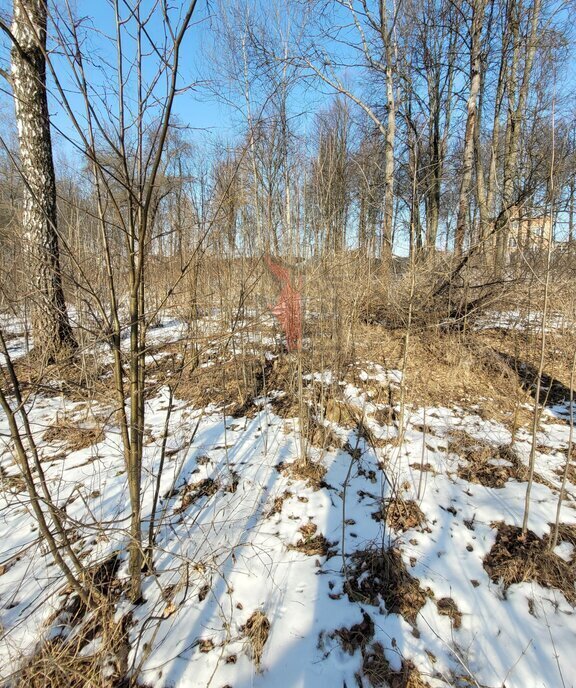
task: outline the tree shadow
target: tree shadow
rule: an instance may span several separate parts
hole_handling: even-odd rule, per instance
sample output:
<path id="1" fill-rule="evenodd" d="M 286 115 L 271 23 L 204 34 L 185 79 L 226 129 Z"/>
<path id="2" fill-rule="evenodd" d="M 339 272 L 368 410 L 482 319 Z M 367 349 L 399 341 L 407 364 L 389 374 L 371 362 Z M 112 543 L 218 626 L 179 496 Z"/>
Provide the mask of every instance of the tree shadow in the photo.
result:
<path id="1" fill-rule="evenodd" d="M 524 360 L 513 356 L 504 352 L 494 351 L 501 359 L 515 374 L 522 388 L 526 391 L 536 400 L 538 371 L 536 367 Z M 543 372 L 541 379 L 540 391 L 538 402 L 547 407 L 552 407 L 560 405 L 565 405 L 570 402 L 571 389 L 559 380 Z"/>

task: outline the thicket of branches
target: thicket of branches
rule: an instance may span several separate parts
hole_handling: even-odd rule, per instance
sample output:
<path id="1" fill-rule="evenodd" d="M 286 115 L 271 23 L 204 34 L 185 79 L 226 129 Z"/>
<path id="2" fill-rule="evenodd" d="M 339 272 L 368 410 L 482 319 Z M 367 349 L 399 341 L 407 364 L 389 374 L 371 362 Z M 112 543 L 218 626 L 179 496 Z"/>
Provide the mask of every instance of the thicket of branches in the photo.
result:
<path id="1" fill-rule="evenodd" d="M 140 512 L 149 330 L 168 316 L 187 322 L 189 339 L 175 369 L 193 368 L 205 338 L 200 321 L 212 315 L 220 320 L 223 341 L 248 321 L 269 312 L 271 283 L 262 257 L 272 255 L 298 274 L 308 317 L 303 334 L 334 346 L 337 356 L 352 354 L 356 327 L 373 322 L 402 332 L 403 368 L 407 369 L 411 330 L 460 331 L 482 312 L 517 309 L 524 302 L 541 316 L 541 352 L 545 351 L 550 298 L 573 317 L 573 299 L 558 300 L 574 280 L 576 120 L 567 66 L 574 54 L 569 3 L 552 0 L 338 0 L 291 0 L 277 4 L 243 0 L 201 6 L 194 1 L 176 9 L 167 2 L 113 1 L 111 24 L 103 31 L 66 1 L 14 0 L 14 16 L 1 16 L 3 89 L 16 104 L 16 119 L 27 116 L 44 148 L 42 179 L 34 178 L 26 128 L 3 125 L 0 142 L 0 308 L 24 323 L 38 380 L 54 366 L 75 366 L 84 376 L 97 375 L 99 346 L 111 355 L 114 404 L 129 485 L 132 516 L 128 533 L 132 601 L 139 601 L 142 574 L 154 568 L 153 536 L 146 542 Z M 2 337 L 2 405 L 9 418 L 18 461 L 54 557 L 85 605 L 101 604 L 71 546 L 63 519 L 42 479 L 35 438 L 28 427 L 27 405 L 39 389 L 25 385 Z M 194 109 L 176 111 L 175 103 L 196 93 L 219 103 L 234 125 L 218 137 L 194 132 Z M 44 76 L 51 119 L 42 103 L 35 114 L 27 106 L 42 95 Z M 189 78 L 191 55 L 200 61 L 197 84 Z M 58 154 L 49 162 L 50 125 Z M 191 50 L 191 35 L 203 37 L 202 49 Z M 302 349 L 292 371 L 302 380 Z M 545 362 L 542 352 L 537 378 L 537 400 Z M 45 184 L 53 166 L 55 189 Z M 325 364 L 323 344 L 314 353 Z M 35 88 L 22 87 L 23 73 Z"/>

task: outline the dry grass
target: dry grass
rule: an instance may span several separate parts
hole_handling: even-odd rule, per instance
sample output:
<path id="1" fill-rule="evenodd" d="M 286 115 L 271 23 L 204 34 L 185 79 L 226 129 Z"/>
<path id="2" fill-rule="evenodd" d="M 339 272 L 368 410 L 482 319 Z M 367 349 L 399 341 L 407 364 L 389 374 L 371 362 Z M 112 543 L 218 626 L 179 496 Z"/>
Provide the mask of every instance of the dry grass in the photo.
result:
<path id="1" fill-rule="evenodd" d="M 449 450 L 457 454 L 467 462 L 458 468 L 458 477 L 467 481 L 493 488 L 502 488 L 509 479 L 525 480 L 528 472 L 517 455 L 509 446 L 503 445 L 496 446 L 487 442 L 474 438 L 464 431 L 455 431 L 450 434 Z"/>
<path id="2" fill-rule="evenodd" d="M 93 426 L 87 426 L 66 418 L 60 418 L 44 432 L 42 438 L 45 442 L 52 443 L 64 443 L 69 451 L 78 451 L 103 441 L 104 435 L 102 428 Z"/>
<path id="3" fill-rule="evenodd" d="M 185 486 L 182 491 L 182 499 L 180 505 L 174 509 L 174 514 L 180 514 L 182 513 L 202 497 L 212 497 L 220 488 L 220 484 L 212 478 L 207 478 L 202 480 Z"/>
<path id="4" fill-rule="evenodd" d="M 438 329 L 419 330 L 415 327 L 410 336 L 406 373 L 405 398 L 407 402 L 420 406 L 446 406 L 457 405 L 467 410 L 476 405 L 480 406 L 482 415 L 507 424 L 528 425 L 532 416 L 527 410 L 520 407 L 520 402 L 530 401 L 530 395 L 521 389 L 516 373 L 493 349 L 488 335 L 483 332 L 471 332 L 467 334 L 443 332 Z M 400 330 L 390 330 L 378 325 L 360 325 L 356 334 L 356 349 L 359 357 L 380 364 L 389 369 L 402 369 L 404 332 Z M 391 388 L 393 398 L 398 401 L 398 389 Z M 390 400 L 382 399 L 386 404 Z"/>
<path id="5" fill-rule="evenodd" d="M 374 688 L 429 688 L 429 684 L 424 681 L 420 673 L 411 661 L 407 660 L 403 660 L 400 670 L 394 672 L 385 656 L 384 649 L 380 643 L 376 642 L 365 649 L 363 653 L 362 675 L 369 683 Z"/>
<path id="6" fill-rule="evenodd" d="M 279 495 L 274 498 L 272 506 L 265 516 L 267 519 L 277 514 L 281 514 L 282 509 L 283 507 L 284 501 L 292 497 L 293 493 L 287 490 L 280 495 Z"/>
<path id="7" fill-rule="evenodd" d="M 411 529 L 420 528 L 425 524 L 426 518 L 417 503 L 413 500 L 404 500 L 401 498 L 395 498 L 386 501 L 380 510 L 371 515 L 377 521 L 386 520 L 386 523 L 398 532 L 404 532 Z"/>
<path id="8" fill-rule="evenodd" d="M 90 401 L 97 401 L 105 404 L 110 402 L 114 397 L 114 387 L 112 383 L 112 367 L 108 364 L 101 364 L 92 357 L 83 364 L 74 355 L 64 363 L 49 365 L 45 365 L 32 354 L 17 359 L 13 364 L 23 392 L 40 393 L 47 396 L 63 396 L 75 402 Z"/>
<path id="9" fill-rule="evenodd" d="M 234 417 L 253 415 L 255 411 L 253 400 L 262 393 L 265 376 L 263 371 L 267 365 L 260 356 L 252 355 L 238 355 L 224 360 L 219 356 L 206 361 L 203 365 L 184 370 L 182 376 L 178 373 L 177 394 L 179 398 L 190 402 L 197 408 L 203 408 L 211 404 L 224 408 L 228 414 Z"/>
<path id="10" fill-rule="evenodd" d="M 335 543 L 330 543 L 323 534 L 317 534 L 317 527 L 314 523 L 310 522 L 298 528 L 302 535 L 301 539 L 294 545 L 288 545 L 288 549 L 298 551 L 309 556 L 313 556 L 317 555 L 325 557 L 333 556 L 335 552 L 332 548 Z"/>
<path id="11" fill-rule="evenodd" d="M 453 628 L 457 629 L 461 627 L 462 614 L 459 610 L 455 601 L 449 597 L 444 597 L 436 601 L 438 612 L 439 614 L 450 618 Z"/>
<path id="12" fill-rule="evenodd" d="M 85 571 L 85 587 L 103 596 L 106 602 L 93 611 L 89 611 L 75 594 L 67 587 L 63 592 L 64 600 L 60 609 L 47 620 L 47 626 L 61 631 L 58 635 L 40 643 L 36 651 L 22 666 L 11 685 L 21 688 L 113 688 L 124 684 L 128 670 L 129 640 L 129 628 L 131 624 L 131 614 L 126 614 L 119 619 L 115 618 L 114 608 L 123 591 L 122 583 L 115 577 L 120 563 L 117 556 L 113 556 Z M 88 654 L 85 649 L 95 638 L 101 641 L 93 644 L 96 650 Z"/>
<path id="13" fill-rule="evenodd" d="M 374 623 L 371 618 L 366 612 L 362 610 L 363 617 L 361 622 L 355 624 L 349 628 L 343 627 L 338 629 L 331 634 L 331 637 L 337 639 L 345 652 L 352 655 L 359 649 L 363 650 L 372 639 L 374 635 L 375 628 Z"/>
<path id="14" fill-rule="evenodd" d="M 264 648 L 268 638 L 270 630 L 270 622 L 264 613 L 259 610 L 255 610 L 240 630 L 246 640 L 246 645 L 248 653 L 256 667 L 257 671 L 261 671 L 261 660 Z"/>
<path id="15" fill-rule="evenodd" d="M 401 615 L 415 627 L 417 615 L 426 602 L 426 593 L 420 586 L 417 580 L 409 574 L 403 561 L 399 550 L 392 548 L 384 551 L 375 549 L 361 550 L 352 554 L 352 565 L 348 573 L 346 584 L 348 595 L 352 601 L 362 601 L 368 604 L 379 605 L 381 600 L 384 602 L 388 613 L 397 613 Z"/>
<path id="16" fill-rule="evenodd" d="M 550 550 L 548 546 L 548 538 L 540 538 L 530 530 L 523 538 L 521 528 L 500 523 L 495 525 L 497 532 L 496 542 L 484 559 L 483 566 L 493 582 L 502 584 L 505 591 L 513 584 L 531 581 L 537 582 L 544 587 L 557 589 L 563 593 L 570 604 L 576 607 L 576 591 L 575 586 L 576 568 Z"/>
<path id="17" fill-rule="evenodd" d="M 117 622 L 108 617 L 105 628 L 99 627 L 98 632 L 102 639 L 102 646 L 93 654 L 81 654 L 92 636 L 83 633 L 73 634 L 67 638 L 59 637 L 44 642 L 18 673 L 11 685 L 17 688 L 115 688 L 124 684 L 128 668 L 128 625 L 126 617 Z"/>
<path id="18" fill-rule="evenodd" d="M 289 463 L 284 463 L 278 464 L 277 469 L 282 473 L 292 479 L 302 481 L 315 490 L 321 489 L 325 484 L 323 479 L 326 473 L 326 469 L 321 463 L 310 461 L 299 460 Z"/>
<path id="19" fill-rule="evenodd" d="M 24 478 L 19 475 L 13 475 L 8 473 L 4 467 L 0 466 L 0 488 L 14 493 L 20 493 L 26 489 L 26 484 Z"/>

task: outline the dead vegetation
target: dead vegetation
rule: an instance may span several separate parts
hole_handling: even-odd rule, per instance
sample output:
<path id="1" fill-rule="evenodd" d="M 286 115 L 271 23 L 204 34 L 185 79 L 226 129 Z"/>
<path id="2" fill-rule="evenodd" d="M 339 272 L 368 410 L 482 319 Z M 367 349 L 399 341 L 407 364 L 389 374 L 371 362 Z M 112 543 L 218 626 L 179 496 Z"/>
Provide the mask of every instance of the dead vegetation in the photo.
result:
<path id="1" fill-rule="evenodd" d="M 399 614 L 415 627 L 420 609 L 425 605 L 427 597 L 426 593 L 420 586 L 418 581 L 409 574 L 398 549 L 391 548 L 387 550 L 371 549 L 357 551 L 351 555 L 351 566 L 347 573 L 346 590 L 351 601 L 359 601 L 376 606 L 384 602 L 387 612 Z"/>
<path id="2" fill-rule="evenodd" d="M 255 666 L 257 671 L 261 671 L 261 661 L 264 648 L 269 636 L 270 630 L 270 623 L 266 615 L 261 610 L 256 610 L 251 614 L 246 623 L 239 629 L 245 638 L 246 649 Z"/>
<path id="3" fill-rule="evenodd" d="M 63 396 L 68 399 L 75 402 L 86 402 L 97 401 L 105 404 L 110 402 L 114 394 L 114 387 L 112 383 L 113 370 L 110 365 L 101 363 L 95 355 L 86 356 L 82 360 L 75 356 L 71 356 L 65 361 L 48 365 L 40 358 L 36 357 L 32 351 L 29 355 L 22 356 L 13 363 L 22 390 L 27 393 L 38 393 L 51 397 Z"/>
<path id="4" fill-rule="evenodd" d="M 345 627 L 340 628 L 331 633 L 331 637 L 337 639 L 344 651 L 352 656 L 358 649 L 363 650 L 373 637 L 375 628 L 374 623 L 369 614 L 362 610 L 362 621 L 354 625 L 349 628 Z"/>
<path id="5" fill-rule="evenodd" d="M 312 489 L 317 490 L 325 486 L 324 477 L 326 474 L 326 469 L 321 463 L 312 461 L 299 460 L 294 462 L 277 464 L 277 470 L 292 479 L 303 481 Z"/>
<path id="6" fill-rule="evenodd" d="M 497 530 L 496 542 L 484 559 L 483 566 L 493 582 L 502 584 L 505 593 L 512 584 L 533 581 L 547 588 L 552 588 L 562 592 L 572 606 L 576 606 L 576 591 L 575 587 L 576 573 L 575 567 L 550 550 L 548 538 L 540 538 L 529 529 L 523 538 L 521 528 L 500 523 L 494 526 Z"/>
<path id="7" fill-rule="evenodd" d="M 115 555 L 86 570 L 85 582 L 92 595 L 99 594 L 104 602 L 93 610 L 88 610 L 78 597 L 67 588 L 63 592 L 64 600 L 60 608 L 47 621 L 48 638 L 39 642 L 36 650 L 20 669 L 10 685 L 19 688 L 59 688 L 63 686 L 74 688 L 114 688 L 125 683 L 128 671 L 130 613 L 116 619 L 114 611 L 115 606 L 123 591 L 122 585 L 116 577 L 120 562 Z M 85 652 L 89 645 L 92 651 Z"/>
<path id="8" fill-rule="evenodd" d="M 182 374 L 178 373 L 177 393 L 179 398 L 190 402 L 197 408 L 203 408 L 211 404 L 224 408 L 231 417 L 253 416 L 255 412 L 254 399 L 261 395 L 265 387 L 267 362 L 262 357 L 255 354 L 236 355 L 231 357 L 223 352 L 194 367 L 185 367 Z M 172 372 L 168 362 L 166 374 L 170 376 Z"/>
<path id="9" fill-rule="evenodd" d="M 180 505 L 174 509 L 174 514 L 181 514 L 192 505 L 197 502 L 200 498 L 213 496 L 220 488 L 219 482 L 211 478 L 208 478 L 186 485 L 181 492 L 182 497 Z"/>
<path id="10" fill-rule="evenodd" d="M 570 544 L 574 549 L 571 554 L 570 563 L 572 566 L 576 566 L 576 524 L 559 524 L 558 529 L 558 542 L 560 543 L 565 542 Z M 550 524 L 550 531 L 553 532 L 554 528 L 554 524 Z M 576 577 L 576 568 L 575 569 L 575 579 Z"/>
<path id="11" fill-rule="evenodd" d="M 362 679 L 366 680 L 374 688 L 429 688 L 412 662 L 403 659 L 400 670 L 393 670 L 385 655 L 383 646 L 378 642 L 372 642 L 374 637 L 375 629 L 374 623 L 369 614 L 362 610 L 362 620 L 349 628 L 345 627 L 340 628 L 330 634 L 330 637 L 337 640 L 345 652 L 351 655 L 360 650 L 362 660 L 361 671 L 355 675 L 359 685 L 363 685 Z"/>
<path id="12" fill-rule="evenodd" d="M 464 431 L 455 431 L 450 434 L 449 450 L 465 460 L 466 464 L 459 467 L 457 473 L 458 477 L 469 482 L 483 485 L 492 488 L 502 488 L 510 479 L 525 480 L 527 476 L 527 470 L 516 453 L 508 445 L 495 445 L 479 439 L 474 438 Z"/>
<path id="13" fill-rule="evenodd" d="M 411 661 L 407 660 L 402 660 L 401 668 L 397 671 L 393 670 L 385 656 L 384 647 L 377 641 L 363 650 L 362 675 L 373 688 L 429 688 L 429 684 L 424 681 L 419 671 Z"/>
<path id="14" fill-rule="evenodd" d="M 298 528 L 302 536 L 298 542 L 294 545 L 288 545 L 288 549 L 300 552 L 309 556 L 320 555 L 318 556 L 329 557 L 334 555 L 335 551 L 332 549 L 335 543 L 330 543 L 321 532 L 317 534 L 317 528 L 316 524 L 310 522 Z"/>
<path id="15" fill-rule="evenodd" d="M 292 492 L 286 489 L 282 494 L 277 496 L 274 498 L 272 506 L 266 514 L 265 517 L 268 518 L 281 513 L 283 506 L 285 501 L 293 496 Z"/>
<path id="16" fill-rule="evenodd" d="M 526 335 L 514 330 L 493 329 L 469 330 L 464 332 L 443 331 L 440 327 L 420 329 L 415 325 L 410 336 L 410 346 L 406 372 L 405 396 L 406 402 L 421 406 L 444 406 L 457 405 L 466 410 L 476 409 L 483 417 L 499 421 L 511 428 L 530 425 L 531 411 L 522 405 L 532 401 L 528 389 L 524 388 L 515 368 L 501 353 L 516 352 L 514 356 L 533 364 L 537 359 L 537 335 Z M 375 323 L 358 325 L 355 347 L 357 356 L 369 361 L 383 362 L 387 369 L 402 368 L 404 333 L 402 329 L 390 329 Z M 569 376 L 568 360 L 573 349 L 568 337 L 559 335 L 553 340 L 560 349 L 561 367 L 557 364 L 553 355 L 547 355 L 547 370 L 564 385 L 563 392 L 565 397 Z M 387 387 L 383 387 L 376 397 L 383 403 L 389 403 Z M 390 422 L 387 412 L 380 412 L 379 421 Z M 371 380 L 368 386 L 377 392 L 377 387 Z"/>
<path id="17" fill-rule="evenodd" d="M 102 428 L 100 427 L 86 425 L 68 418 L 60 418 L 45 431 L 42 437 L 47 443 L 63 443 L 70 452 L 78 451 L 103 441 L 104 435 Z"/>
<path id="18" fill-rule="evenodd" d="M 438 600 L 436 603 L 439 614 L 450 618 L 453 628 L 456 629 L 460 628 L 462 624 L 462 613 L 460 612 L 456 603 L 451 597 L 445 597 Z"/>
<path id="19" fill-rule="evenodd" d="M 388 525 L 398 532 L 405 532 L 408 530 L 422 528 L 426 522 L 425 516 L 417 503 L 413 500 L 406 500 L 399 497 L 385 501 L 380 509 L 372 514 L 373 518 L 378 521 L 385 520 Z"/>
<path id="20" fill-rule="evenodd" d="M 20 493 L 26 489 L 26 484 L 24 478 L 18 474 L 9 474 L 3 466 L 0 466 L 0 489 L 16 493 Z"/>

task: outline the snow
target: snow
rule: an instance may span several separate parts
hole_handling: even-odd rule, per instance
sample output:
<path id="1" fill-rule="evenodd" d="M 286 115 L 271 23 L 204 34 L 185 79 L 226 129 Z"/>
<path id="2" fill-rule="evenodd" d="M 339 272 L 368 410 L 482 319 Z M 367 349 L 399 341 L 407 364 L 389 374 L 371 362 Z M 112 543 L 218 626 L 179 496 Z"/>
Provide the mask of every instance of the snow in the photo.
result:
<path id="1" fill-rule="evenodd" d="M 561 592 L 527 581 L 506 590 L 491 581 L 482 563 L 496 539 L 495 522 L 521 526 L 527 484 L 511 479 L 500 489 L 461 480 L 456 473 L 464 459 L 450 449 L 450 436 L 456 429 L 495 447 L 512 444 L 508 428 L 457 407 L 408 408 L 401 444 L 381 441 L 374 448 L 348 428 L 330 425 L 359 452 L 312 450 L 312 457 L 325 466 L 324 486 L 318 490 L 278 469 L 300 457 L 297 423 L 275 416 L 268 401 L 273 395 L 261 399 L 252 417 L 229 418 L 213 405 L 199 410 L 176 398 L 170 421 L 165 468 L 161 480 L 154 574 L 143 577 L 143 603 L 136 606 L 121 600 L 116 616 L 132 611 L 130 664 L 140 670 L 140 682 L 160 688 L 210 686 L 297 688 L 355 684 L 362 660 L 360 652 L 346 653 L 333 632 L 361 622 L 365 611 L 375 623 L 374 642 L 380 642 L 392 667 L 399 670 L 402 659 L 411 659 L 431 687 L 470 684 L 512 688 L 568 686 L 574 681 L 573 639 L 576 628 L 574 611 Z M 77 549 L 86 563 L 100 561 L 114 552 L 125 552 L 130 511 L 120 434 L 108 407 L 39 395 L 27 408 L 53 496 L 78 534 Z M 49 621 L 61 606 L 62 579 L 38 533 L 25 492 L 19 490 L 7 419 L 1 415 L 0 544 L 0 678 L 6 679 L 24 654 L 32 653 L 40 637 L 56 632 Z M 400 615 L 387 612 L 384 602 L 377 606 L 349 601 L 341 564 L 355 551 L 383 546 L 398 546 L 407 569 L 428 595 L 417 617 L 417 629 Z M 536 471 L 543 481 L 533 484 L 529 526 L 538 536 L 547 535 L 554 519 L 569 433 L 566 407 L 559 405 L 546 414 L 539 432 Z M 147 534 L 169 398 L 167 388 L 145 402 L 148 441 L 144 449 L 143 532 Z M 378 440 L 399 437 L 398 427 L 380 425 L 371 415 L 379 408 L 365 391 L 325 370 L 304 377 L 308 381 L 340 385 L 344 401 L 358 408 Z M 41 440 L 45 429 L 61 417 L 90 427 L 94 418 L 106 419 L 102 441 L 74 452 L 64 443 Z M 415 500 L 427 519 L 424 526 L 398 533 L 371 516 L 391 494 L 393 485 L 405 500 Z M 241 630 L 253 611 L 262 610 L 272 624 L 258 673 Z M 291 549 L 301 538 L 300 527 L 313 522 L 336 553 L 328 558 Z M 363 363 L 359 382 L 401 385 L 401 372 Z M 180 322 L 170 321 L 150 332 L 149 344 L 171 343 L 186 334 Z M 438 612 L 437 600 L 452 597 L 463 617 L 459 629 Z M 576 486 L 569 482 L 562 510 L 562 523 L 576 524 Z M 520 429 L 511 446 L 527 466 L 532 438 Z M 217 490 L 199 494 L 189 504 L 186 496 L 201 481 L 214 481 Z M 575 547 L 562 541 L 554 551 L 569 562 Z M 121 554 L 120 580 L 128 576 L 125 554 Z M 282 508 L 271 514 L 275 498 L 283 498 Z M 510 465 L 495 455 L 492 466 Z"/>

